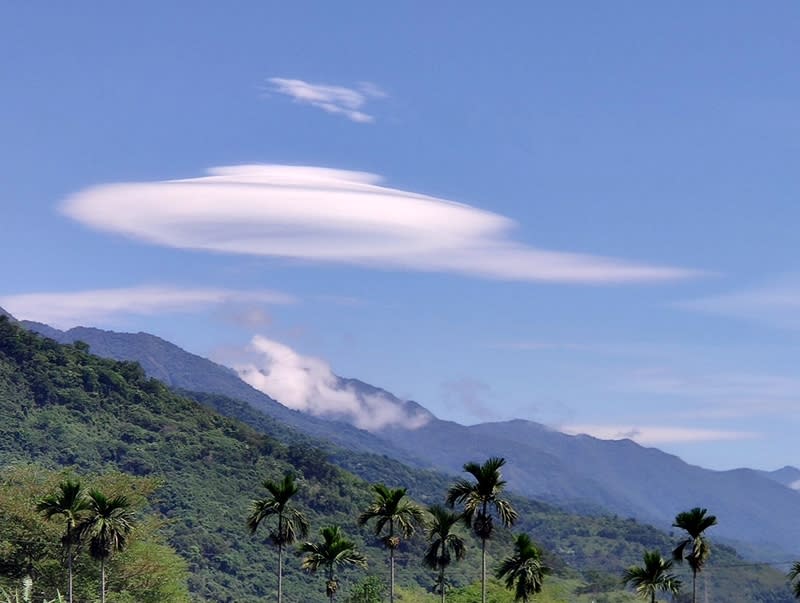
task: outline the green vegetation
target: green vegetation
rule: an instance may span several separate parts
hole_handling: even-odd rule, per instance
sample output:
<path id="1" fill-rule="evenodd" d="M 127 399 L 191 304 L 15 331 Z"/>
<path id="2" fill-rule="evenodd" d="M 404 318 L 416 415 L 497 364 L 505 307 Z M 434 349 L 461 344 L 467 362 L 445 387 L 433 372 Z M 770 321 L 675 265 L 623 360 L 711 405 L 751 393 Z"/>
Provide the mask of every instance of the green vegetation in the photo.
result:
<path id="1" fill-rule="evenodd" d="M 106 603 L 106 563 L 114 554 L 123 551 L 128 545 L 130 535 L 133 529 L 133 515 L 130 509 L 130 504 L 125 496 L 119 495 L 110 498 L 98 490 L 91 490 L 87 497 L 87 505 L 88 517 L 80 522 L 77 528 L 78 537 L 77 543 L 86 542 L 91 557 L 100 563 L 101 580 L 100 585 L 101 603 Z"/>
<path id="2" fill-rule="evenodd" d="M 448 584 L 445 575 L 445 571 L 450 565 L 454 559 L 459 561 L 464 559 L 466 552 L 464 539 L 454 531 L 455 526 L 462 518 L 460 514 L 453 513 L 440 505 L 434 505 L 428 509 L 431 516 L 427 534 L 428 546 L 423 559 L 424 563 L 429 567 L 438 572 L 434 588 L 439 591 L 442 603 L 445 601 Z"/>
<path id="3" fill-rule="evenodd" d="M 707 514 L 707 509 L 696 507 L 689 511 L 678 513 L 672 526 L 684 530 L 687 535 L 673 551 L 673 558 L 681 563 L 685 558 L 692 571 L 692 603 L 696 603 L 696 581 L 697 575 L 703 568 L 710 554 L 710 546 L 705 536 L 705 531 L 718 523 L 715 516 Z"/>
<path id="4" fill-rule="evenodd" d="M 632 566 L 625 571 L 623 578 L 623 582 L 633 587 L 638 595 L 645 599 L 650 599 L 650 603 L 655 603 L 657 591 L 673 594 L 678 594 L 682 583 L 675 575 L 670 573 L 673 561 L 664 559 L 659 551 L 646 551 L 643 555 L 643 566 Z"/>
<path id="5" fill-rule="evenodd" d="M 471 462 L 464 464 L 464 471 L 472 475 L 474 482 L 463 479 L 457 480 L 448 491 L 447 502 L 451 507 L 458 503 L 463 505 L 463 516 L 466 523 L 472 527 L 474 533 L 481 541 L 482 560 L 481 565 L 482 602 L 486 603 L 486 543 L 494 532 L 492 510 L 496 513 L 504 526 L 509 527 L 514 523 L 518 515 L 511 503 L 500 497 L 506 483 L 502 478 L 501 469 L 506 461 L 501 458 L 490 458 L 481 465 Z"/>
<path id="6" fill-rule="evenodd" d="M 301 566 L 305 571 L 316 572 L 322 567 L 325 571 L 325 591 L 331 603 L 338 590 L 339 580 L 335 570 L 350 566 L 366 569 L 367 565 L 366 557 L 358 551 L 355 543 L 345 538 L 339 526 L 328 526 L 319 530 L 323 540 L 319 542 L 306 542 L 301 545 L 300 552 L 304 554 Z"/>
<path id="7" fill-rule="evenodd" d="M 514 543 L 514 550 L 513 554 L 505 558 L 497 568 L 496 577 L 505 580 L 506 588 L 514 590 L 515 594 L 515 601 L 521 601 L 525 603 L 534 595 L 542 591 L 545 574 L 549 573 L 549 569 L 542 562 L 542 554 L 538 547 L 534 544 L 528 535 L 523 533 L 516 536 Z"/>
<path id="8" fill-rule="evenodd" d="M 383 544 L 389 551 L 390 575 L 390 603 L 394 603 L 395 581 L 395 568 L 394 555 L 401 542 L 401 537 L 408 539 L 414 534 L 416 528 L 424 523 L 424 514 L 421 508 L 406 497 L 407 490 L 403 488 L 389 488 L 382 483 L 372 485 L 375 498 L 366 510 L 357 518 L 360 526 L 374 520 L 375 524 L 375 535 L 380 536 L 388 525 L 388 534 L 381 539 Z"/>
<path id="9" fill-rule="evenodd" d="M 87 496 L 82 500 L 75 474 L 21 464 L 4 470 L 0 479 L 0 587 L 11 593 L 21 581 L 29 581 L 31 596 L 36 601 L 55 598 L 69 583 L 69 565 L 73 567 L 75 576 L 74 595 L 77 600 L 94 600 L 102 585 L 102 571 L 91 556 L 93 548 L 108 546 L 109 529 L 101 529 Z M 137 517 L 126 537 L 127 547 L 124 552 L 107 560 L 111 578 L 108 585 L 109 600 L 121 603 L 186 603 L 189 599 L 186 564 L 164 540 L 161 520 L 144 511 L 158 484 L 153 479 L 137 478 L 112 471 L 101 475 L 84 476 L 84 481 L 93 484 L 98 491 L 113 492 L 129 501 L 129 512 Z M 62 522 L 48 521 L 47 516 L 56 517 L 54 503 L 77 511 L 69 530 L 70 538 L 66 540 Z M 110 514 L 115 523 L 119 515 L 115 512 Z M 25 588 L 20 598 L 25 599 Z"/>
<path id="10" fill-rule="evenodd" d="M 314 527 L 341 525 L 374 574 L 382 574 L 386 556 L 366 526 L 359 529 L 356 518 L 375 500 L 368 483 L 400 483 L 417 504 L 428 506 L 444 501 L 451 478 L 439 473 L 414 469 L 385 457 L 335 448 L 295 431 L 240 402 L 219 396 L 191 394 L 200 404 L 144 376 L 138 364 L 100 359 L 89 354 L 85 345 L 58 345 L 0 319 L 0 446 L 0 586 L 13 594 L 32 565 L 34 600 L 51 599 L 68 589 L 68 573 L 64 554 L 65 517 L 57 514 L 49 522 L 35 507 L 43 498 L 58 492 L 60 483 L 79 480 L 92 490 L 127 498 L 137 519 L 126 548 L 108 559 L 108 603 L 182 603 L 190 600 L 226 603 L 250 603 L 277 598 L 278 550 L 262 545 L 276 525 L 248 537 L 247 519 L 253 512 L 254 485 L 267 481 L 277 484 L 291 473 L 298 488 L 290 503 Z M 503 498 L 518 514 L 516 527 L 533 536 L 542 547 L 543 563 L 553 570 L 535 600 L 546 602 L 614 603 L 633 599 L 621 590 L 619 577 L 626 566 L 638 562 L 644 549 L 670 550 L 675 543 L 666 533 L 627 518 L 573 515 L 549 505 L 509 495 Z M 729 547 L 717 545 L 703 575 L 714 600 L 780 602 L 791 600 L 784 575 L 768 568 L 727 568 L 742 562 Z M 473 603 L 481 597 L 482 584 L 475 579 L 485 551 L 486 566 L 494 568 L 512 549 L 513 536 L 500 520 L 485 543 L 466 536 L 464 562 L 447 566 L 449 603 Z M 431 592 L 430 570 L 422 562 L 428 543 L 416 536 L 398 543 L 393 556 L 398 568 L 395 601 L 436 602 L 442 594 Z M 286 603 L 320 600 L 323 590 L 300 569 L 301 562 L 287 555 L 282 583 Z M 74 558 L 75 600 L 94 600 L 100 592 L 101 572 L 84 547 Z M 356 569 L 340 568 L 338 600 L 367 601 L 377 595 Z M 487 597 L 500 603 L 514 599 L 500 581 L 486 579 Z M 217 410 L 247 422 L 221 416 Z"/>
<path id="11" fill-rule="evenodd" d="M 64 517 L 66 524 L 64 534 L 61 539 L 64 557 L 67 561 L 68 577 L 68 595 L 69 603 L 73 603 L 73 567 L 75 548 L 77 542 L 76 527 L 83 513 L 88 510 L 88 502 L 84 496 L 79 482 L 68 480 L 59 484 L 58 492 L 44 497 L 36 506 L 36 510 L 49 520 L 58 515 Z"/>
<path id="12" fill-rule="evenodd" d="M 800 599 L 800 562 L 795 562 L 789 572 L 787 576 L 792 584 L 792 591 L 796 599 Z"/>
<path id="13" fill-rule="evenodd" d="M 275 517 L 278 524 L 270 531 L 269 538 L 278 549 L 278 603 L 282 603 L 283 551 L 286 546 L 294 543 L 298 537 L 306 537 L 309 529 L 308 521 L 302 513 L 289 505 L 289 501 L 298 492 L 298 487 L 292 474 L 286 474 L 281 482 L 274 482 L 266 479 L 262 485 L 271 493 L 268 497 L 253 501 L 252 511 L 246 522 L 251 533 L 254 534 L 261 523 L 268 518 Z"/>

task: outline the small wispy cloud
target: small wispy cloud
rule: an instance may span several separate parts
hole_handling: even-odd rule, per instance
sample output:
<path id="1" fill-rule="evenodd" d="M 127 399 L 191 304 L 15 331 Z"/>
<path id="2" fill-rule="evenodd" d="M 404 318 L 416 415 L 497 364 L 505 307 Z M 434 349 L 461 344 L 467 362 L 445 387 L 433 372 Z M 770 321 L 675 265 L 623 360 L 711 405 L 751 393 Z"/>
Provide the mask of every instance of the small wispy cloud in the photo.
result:
<path id="1" fill-rule="evenodd" d="M 515 241 L 511 234 L 516 225 L 510 218 L 467 205 L 379 185 L 381 177 L 373 174 L 316 167 L 276 165 L 246 165 L 211 169 L 206 176 L 181 180 L 101 185 L 81 191 L 62 204 L 62 212 L 85 225 L 168 247 L 347 264 L 386 269 L 446 272 L 506 280 L 596 284 L 667 281 L 698 276 L 696 271 L 592 255 L 544 250 Z"/>
<path id="2" fill-rule="evenodd" d="M 345 419 L 362 429 L 374 431 L 390 426 L 397 425 L 412 429 L 420 427 L 430 420 L 430 415 L 412 411 L 380 394 L 364 394 L 345 384 L 333 373 L 329 364 L 321 359 L 303 355 L 286 345 L 260 336 L 255 336 L 247 352 L 250 358 L 239 362 L 233 367 L 244 381 L 290 408 L 307 412 L 314 415 Z"/>
<path id="3" fill-rule="evenodd" d="M 791 376 L 748 372 L 714 372 L 662 367 L 635 370 L 620 380 L 626 390 L 645 394 L 651 398 L 655 396 L 683 402 L 674 406 L 669 413 L 669 417 L 702 418 L 729 418 L 762 416 L 795 413 L 800 406 L 800 379 Z"/>
<path id="4" fill-rule="evenodd" d="M 329 114 L 341 115 L 352 121 L 359 123 L 370 123 L 374 121 L 374 117 L 363 110 L 369 100 L 383 98 L 387 96 L 385 92 L 374 84 L 367 82 L 360 83 L 356 88 L 351 88 L 327 84 L 311 83 L 303 80 L 274 77 L 268 80 L 271 85 L 271 91 L 290 97 L 296 102 L 309 105 L 321 109 Z"/>
<path id="5" fill-rule="evenodd" d="M 601 439 L 611 440 L 630 439 L 642 445 L 651 445 L 675 443 L 726 441 L 757 439 L 763 436 L 757 432 L 680 427 L 613 424 L 571 424 L 558 427 L 559 431 L 571 435 L 585 434 Z"/>
<path id="6" fill-rule="evenodd" d="M 756 322 L 779 328 L 800 329 L 800 276 L 786 276 L 761 286 L 730 293 L 676 303 L 681 308 Z"/>
<path id="7" fill-rule="evenodd" d="M 226 304 L 285 304 L 294 302 L 293 297 L 280 292 L 265 290 L 240 290 L 217 288 L 183 288 L 172 286 L 144 285 L 124 288 L 87 290 L 70 292 L 42 292 L 0 296 L 0 304 L 19 319 L 41 322 L 60 328 L 67 328 L 82 325 L 105 325 L 122 317 L 137 315 L 154 315 L 168 313 L 188 313 Z"/>

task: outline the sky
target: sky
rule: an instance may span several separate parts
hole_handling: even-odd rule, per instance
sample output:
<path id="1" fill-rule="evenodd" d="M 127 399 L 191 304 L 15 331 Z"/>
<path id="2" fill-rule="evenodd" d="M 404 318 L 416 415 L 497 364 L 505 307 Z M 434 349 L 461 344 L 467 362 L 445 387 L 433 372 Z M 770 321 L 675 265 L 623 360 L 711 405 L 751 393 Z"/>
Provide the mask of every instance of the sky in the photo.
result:
<path id="1" fill-rule="evenodd" d="M 800 161 L 800 4 L 794 1 L 612 2 L 508 3 L 501 8 L 477 2 L 183 2 L 8 4 L 0 21 L 0 305 L 17 316 L 65 328 L 77 325 L 154 333 L 188 350 L 262 377 L 262 386 L 288 404 L 314 411 L 350 403 L 331 387 L 336 375 L 357 378 L 423 405 L 439 417 L 467 424 L 523 417 L 568 432 L 637 440 L 711 469 L 800 465 L 800 375 L 796 360 L 800 351 Z"/>

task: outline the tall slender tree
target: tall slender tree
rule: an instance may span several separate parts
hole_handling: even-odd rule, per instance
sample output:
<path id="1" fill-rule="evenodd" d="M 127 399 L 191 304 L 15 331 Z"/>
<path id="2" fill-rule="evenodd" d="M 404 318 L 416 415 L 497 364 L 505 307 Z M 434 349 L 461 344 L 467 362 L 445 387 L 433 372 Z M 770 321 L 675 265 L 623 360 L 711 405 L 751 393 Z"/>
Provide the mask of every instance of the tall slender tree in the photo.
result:
<path id="1" fill-rule="evenodd" d="M 301 564 L 302 569 L 311 572 L 315 572 L 321 568 L 325 568 L 326 586 L 326 595 L 332 603 L 335 595 L 338 590 L 339 580 L 335 573 L 337 568 L 351 566 L 363 568 L 367 568 L 367 562 L 365 556 L 357 550 L 355 543 L 345 538 L 338 526 L 328 526 L 319 530 L 322 537 L 322 542 L 305 542 L 300 547 L 300 552 L 305 554 Z"/>
<path id="2" fill-rule="evenodd" d="M 441 602 L 445 603 L 447 582 L 445 578 L 445 570 L 454 560 L 463 560 L 466 550 L 464 539 L 453 531 L 455 526 L 462 518 L 460 514 L 454 513 L 439 505 L 434 505 L 428 509 L 432 520 L 428 523 L 427 539 L 429 543 L 424 558 L 424 563 L 433 570 L 438 571 L 436 583 L 441 595 Z"/>
<path id="3" fill-rule="evenodd" d="M 114 553 L 121 551 L 127 546 L 133 527 L 134 517 L 127 498 L 119 495 L 110 498 L 98 490 L 90 490 L 87 497 L 88 515 L 81 522 L 77 528 L 79 539 L 83 542 L 88 542 L 90 556 L 100 563 L 101 575 L 101 603 L 105 603 L 106 597 L 106 576 L 105 569 L 107 560 L 112 557 Z"/>
<path id="4" fill-rule="evenodd" d="M 472 475 L 474 481 L 460 479 L 449 489 L 446 501 L 451 508 L 458 504 L 463 504 L 463 519 L 481 541 L 482 567 L 481 573 L 482 593 L 482 603 L 486 603 L 486 542 L 492 535 L 494 529 L 492 512 L 496 513 L 501 522 L 507 527 L 513 525 L 517 517 L 517 513 L 511 503 L 500 497 L 506 483 L 502 478 L 501 469 L 505 463 L 505 458 L 492 457 L 481 465 L 471 462 L 464 465 L 464 471 Z"/>
<path id="5" fill-rule="evenodd" d="M 66 521 L 65 531 L 61 541 L 68 574 L 68 603 L 73 603 L 73 564 L 77 541 L 76 527 L 83 516 L 90 507 L 83 491 L 80 482 L 68 480 L 58 484 L 58 491 L 41 499 L 36 506 L 37 511 L 43 514 L 48 520 L 55 516 L 60 516 Z"/>
<path id="6" fill-rule="evenodd" d="M 717 524 L 717 517 L 708 514 L 705 508 L 696 507 L 688 511 L 679 513 L 676 517 L 673 526 L 684 530 L 687 535 L 677 546 L 673 552 L 673 559 L 678 562 L 687 561 L 692 571 L 692 603 L 696 603 L 696 575 L 701 572 L 710 554 L 710 546 L 704 532 L 709 528 Z"/>
<path id="7" fill-rule="evenodd" d="M 800 578 L 800 561 L 793 564 L 787 576 L 792 583 L 792 588 L 793 594 L 796 599 L 800 599 L 800 580 L 797 579 Z"/>
<path id="8" fill-rule="evenodd" d="M 664 559 L 659 551 L 646 551 L 643 555 L 643 566 L 632 566 L 625 570 L 623 577 L 623 583 L 632 586 L 638 595 L 644 599 L 650 599 L 650 603 L 655 603 L 657 591 L 673 594 L 678 594 L 682 583 L 674 574 L 670 573 L 673 565 L 673 561 Z"/>
<path id="9" fill-rule="evenodd" d="M 503 560 L 497 569 L 496 574 L 497 579 L 505 579 L 506 588 L 515 590 L 515 601 L 521 601 L 525 603 L 535 594 L 541 592 L 545 575 L 550 569 L 543 564 L 541 551 L 532 541 L 528 535 L 523 533 L 516 536 L 514 542 L 514 553 Z"/>
<path id="10" fill-rule="evenodd" d="M 386 530 L 386 534 L 381 540 L 389 552 L 390 570 L 390 603 L 394 603 L 395 579 L 395 551 L 399 546 L 402 538 L 410 538 L 417 526 L 424 525 L 424 514 L 421 508 L 406 497 L 407 490 L 403 488 L 389 488 L 383 484 L 379 483 L 371 485 L 375 496 L 374 501 L 369 506 L 358 518 L 359 525 L 363 525 L 370 521 L 375 520 L 374 532 L 378 537 Z"/>
<path id="11" fill-rule="evenodd" d="M 271 518 L 275 518 L 275 525 L 270 528 L 269 539 L 278 548 L 278 603 L 282 603 L 283 552 L 285 547 L 294 543 L 299 537 L 304 538 L 308 535 L 309 524 L 305 516 L 298 510 L 290 506 L 290 499 L 297 493 L 299 488 L 291 474 L 286 474 L 280 482 L 265 480 L 262 485 L 270 493 L 267 497 L 252 501 L 251 512 L 246 522 L 251 534 L 255 534 L 260 524 Z"/>

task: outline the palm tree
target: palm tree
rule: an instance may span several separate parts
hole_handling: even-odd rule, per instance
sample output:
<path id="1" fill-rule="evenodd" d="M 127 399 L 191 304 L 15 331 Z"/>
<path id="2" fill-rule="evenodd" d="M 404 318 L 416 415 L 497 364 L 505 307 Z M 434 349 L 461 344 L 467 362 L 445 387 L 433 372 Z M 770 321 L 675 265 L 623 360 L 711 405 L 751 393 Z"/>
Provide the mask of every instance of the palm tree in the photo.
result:
<path id="1" fill-rule="evenodd" d="M 800 575 L 800 562 L 795 562 L 787 576 L 789 580 L 793 582 L 792 586 L 793 592 L 795 598 L 800 599 L 800 581 L 797 580 Z"/>
<path id="2" fill-rule="evenodd" d="M 707 509 L 696 507 L 689 511 L 679 513 L 676 517 L 672 527 L 682 528 L 688 536 L 680 542 L 673 552 L 673 557 L 675 561 L 681 562 L 685 559 L 689 564 L 692 570 L 692 603 L 696 603 L 696 576 L 702 569 L 710 554 L 710 546 L 704 535 L 705 530 L 717 524 L 717 518 L 712 515 L 707 515 Z M 688 547 L 689 553 L 685 552 Z"/>
<path id="3" fill-rule="evenodd" d="M 429 544 L 424 557 L 424 563 L 430 568 L 439 572 L 435 585 L 440 589 L 442 603 L 445 603 L 445 596 L 447 583 L 445 579 L 445 570 L 451 563 L 454 556 L 456 560 L 462 560 L 466 554 L 464 539 L 452 531 L 456 523 L 462 519 L 461 515 L 451 512 L 439 505 L 434 505 L 428 510 L 432 517 L 427 534 Z"/>
<path id="4" fill-rule="evenodd" d="M 92 490 L 88 493 L 87 500 L 89 515 L 79 525 L 77 529 L 80 541 L 89 542 L 89 552 L 91 557 L 100 563 L 101 573 L 101 603 L 105 603 L 106 586 L 105 573 L 105 563 L 114 553 L 122 550 L 127 546 L 130 534 L 133 528 L 133 514 L 130 508 L 130 504 L 125 496 L 120 495 L 110 498 L 96 490 Z"/>
<path id="5" fill-rule="evenodd" d="M 336 568 L 347 566 L 366 568 L 367 564 L 365 556 L 356 549 L 356 545 L 351 541 L 346 539 L 338 526 L 330 526 L 321 529 L 322 542 L 315 543 L 309 542 L 303 543 L 300 548 L 300 553 L 306 553 L 301 564 L 302 569 L 311 572 L 316 572 L 320 567 L 324 567 L 326 572 L 326 593 L 331 603 L 338 589 L 339 580 L 335 573 Z"/>
<path id="6" fill-rule="evenodd" d="M 505 578 L 506 588 L 515 590 L 515 601 L 522 601 L 526 603 L 531 596 L 541 592 L 545 575 L 550 571 L 542 562 L 542 554 L 539 548 L 535 545 L 527 534 L 518 534 L 514 541 L 514 553 L 502 561 L 496 572 L 496 578 L 501 579 Z"/>
<path id="7" fill-rule="evenodd" d="M 36 508 L 48 520 L 57 515 L 64 517 L 66 524 L 65 531 L 61 541 L 67 565 L 68 575 L 68 603 L 73 603 L 73 567 L 74 555 L 73 548 L 76 543 L 76 536 L 75 529 L 82 516 L 88 509 L 88 503 L 79 482 L 68 480 L 59 484 L 57 492 L 43 498 L 37 503 Z"/>
<path id="8" fill-rule="evenodd" d="M 390 603 L 394 603 L 394 552 L 399 546 L 401 536 L 408 539 L 414 533 L 415 527 L 424 523 L 424 514 L 421 508 L 406 498 L 406 488 L 393 489 L 380 483 L 372 485 L 372 489 L 375 494 L 375 498 L 372 504 L 358 517 L 358 524 L 363 525 L 374 519 L 376 536 L 380 536 L 388 525 L 388 533 L 381 541 L 389 549 L 390 571 Z"/>
<path id="9" fill-rule="evenodd" d="M 252 501 L 252 511 L 247 520 L 247 525 L 252 535 L 255 533 L 261 522 L 271 517 L 277 517 L 277 524 L 269 533 L 269 538 L 278 549 L 278 603 L 282 603 L 282 573 L 283 551 L 285 546 L 293 544 L 299 537 L 306 537 L 309 529 L 309 523 L 301 512 L 288 506 L 290 499 L 297 493 L 298 487 L 291 474 L 286 474 L 281 482 L 264 481 L 262 486 L 270 492 L 268 497 Z"/>
<path id="10" fill-rule="evenodd" d="M 632 586 L 638 595 L 644 599 L 650 598 L 651 603 L 655 603 L 656 592 L 660 590 L 665 593 L 678 594 L 682 582 L 673 574 L 669 573 L 673 565 L 672 560 L 665 560 L 659 551 L 646 551 L 643 555 L 643 566 L 631 566 L 624 572 L 623 583 Z"/>
<path id="11" fill-rule="evenodd" d="M 470 526 L 481 541 L 482 563 L 481 579 L 482 585 L 482 603 L 486 603 L 486 541 L 491 537 L 493 530 L 493 520 L 491 514 L 492 509 L 506 527 L 512 526 L 517 517 L 517 513 L 509 502 L 499 497 L 506 483 L 502 478 L 500 470 L 506 462 L 504 458 L 491 457 L 481 465 L 471 462 L 464 465 L 464 471 L 470 473 L 476 481 L 460 479 L 449 489 L 446 500 L 451 509 L 456 503 L 463 504 L 463 517 L 466 524 Z"/>

